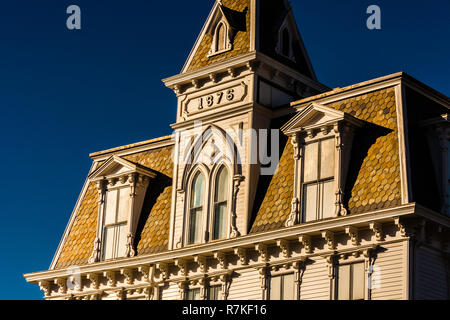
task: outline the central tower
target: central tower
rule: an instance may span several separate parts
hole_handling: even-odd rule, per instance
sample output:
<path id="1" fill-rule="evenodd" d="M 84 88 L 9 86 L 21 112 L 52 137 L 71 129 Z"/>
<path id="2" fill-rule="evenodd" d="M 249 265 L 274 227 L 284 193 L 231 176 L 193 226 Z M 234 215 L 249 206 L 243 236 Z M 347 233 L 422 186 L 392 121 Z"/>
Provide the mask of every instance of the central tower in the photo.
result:
<path id="1" fill-rule="evenodd" d="M 200 34 L 180 74 L 163 80 L 166 86 L 175 91 L 178 100 L 176 122 L 172 126 L 175 131 L 174 167 L 172 206 L 170 225 L 169 250 L 247 234 L 263 162 L 260 155 L 267 155 L 267 130 L 279 128 L 276 119 L 293 113 L 289 102 L 330 90 L 317 80 L 296 24 L 290 3 L 285 0 L 217 0 L 214 5 Z"/>

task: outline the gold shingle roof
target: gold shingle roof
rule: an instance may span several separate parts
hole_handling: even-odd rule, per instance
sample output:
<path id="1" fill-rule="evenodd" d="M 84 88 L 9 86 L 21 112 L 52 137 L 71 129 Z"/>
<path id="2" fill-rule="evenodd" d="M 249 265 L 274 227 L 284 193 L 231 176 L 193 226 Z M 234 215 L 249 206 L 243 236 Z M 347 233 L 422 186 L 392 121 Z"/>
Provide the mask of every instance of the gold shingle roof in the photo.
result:
<path id="1" fill-rule="evenodd" d="M 170 204 L 172 188 L 171 186 L 173 167 L 173 163 L 171 160 L 172 146 L 168 146 L 123 157 L 126 160 L 153 170 L 157 173 L 157 177 L 153 179 L 146 195 L 140 221 L 138 225 L 137 240 L 137 251 L 138 255 L 160 252 L 167 250 L 170 213 Z M 55 265 L 55 269 L 59 269 L 75 265 L 86 265 L 93 250 L 94 241 L 96 236 L 98 209 L 98 192 L 95 183 L 90 183 L 79 208 L 76 214 L 74 222 L 63 245 L 60 255 Z M 122 150 L 121 147 L 116 150 Z"/>
<path id="2" fill-rule="evenodd" d="M 349 214 L 355 214 L 385 208 L 393 207 L 401 204 L 400 165 L 398 143 L 397 117 L 396 113 L 395 92 L 393 88 L 389 88 L 349 98 L 325 106 L 348 113 L 361 120 L 377 126 L 381 132 L 370 143 L 367 154 L 362 139 L 355 138 L 353 145 L 352 155 L 353 159 L 362 154 L 361 162 L 352 162 L 346 187 L 351 187 L 350 192 L 347 190 Z M 284 227 L 284 223 L 289 217 L 293 192 L 293 179 L 294 171 L 293 148 L 289 140 L 282 154 L 278 168 L 271 180 L 263 201 L 257 213 L 250 232 L 253 233 L 278 229 Z M 352 171 L 354 178 L 352 182 Z"/>

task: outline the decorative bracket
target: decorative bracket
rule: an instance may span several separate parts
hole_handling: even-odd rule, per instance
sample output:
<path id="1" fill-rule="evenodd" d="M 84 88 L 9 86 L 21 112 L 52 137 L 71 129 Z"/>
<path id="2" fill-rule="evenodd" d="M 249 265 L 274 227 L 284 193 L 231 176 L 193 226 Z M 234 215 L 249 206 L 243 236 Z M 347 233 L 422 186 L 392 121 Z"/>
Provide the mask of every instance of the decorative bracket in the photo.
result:
<path id="1" fill-rule="evenodd" d="M 329 250 L 334 250 L 335 248 L 335 240 L 334 233 L 330 231 L 323 231 L 322 233 L 322 237 L 326 240 L 328 247 Z"/>
<path id="2" fill-rule="evenodd" d="M 382 223 L 378 222 L 371 222 L 369 226 L 372 231 L 374 232 L 376 241 L 382 241 L 384 236 L 383 232 Z"/>
<path id="3" fill-rule="evenodd" d="M 359 244 L 359 232 L 357 228 L 352 226 L 349 226 L 345 228 L 346 235 L 347 233 L 350 237 L 353 245 L 356 246 Z"/>
<path id="4" fill-rule="evenodd" d="M 238 256 L 240 261 L 242 265 L 247 265 L 248 263 L 247 249 L 240 247 L 234 249 L 234 253 Z"/>
<path id="5" fill-rule="evenodd" d="M 133 270 L 129 268 L 122 268 L 120 272 L 123 276 L 124 275 L 126 283 L 130 285 L 133 284 Z"/>
<path id="6" fill-rule="evenodd" d="M 266 244 L 260 243 L 255 245 L 255 249 L 260 255 L 261 259 L 263 262 L 267 262 L 269 259 L 268 251 L 268 247 Z"/>
<path id="7" fill-rule="evenodd" d="M 160 270 L 163 280 L 165 280 L 169 278 L 169 264 L 167 263 L 161 262 L 156 265 L 156 268 Z"/>
<path id="8" fill-rule="evenodd" d="M 107 280 L 108 286 L 113 287 L 117 286 L 116 285 L 116 275 L 115 271 L 105 271 L 103 274 L 103 276 L 107 278 Z"/>
<path id="9" fill-rule="evenodd" d="M 280 239 L 281 240 L 277 240 L 277 246 L 280 247 L 281 250 L 284 258 L 289 258 L 291 254 L 291 250 L 290 243 L 288 240 Z"/>
<path id="10" fill-rule="evenodd" d="M 194 261 L 198 264 L 200 269 L 202 273 L 207 273 L 208 269 L 207 261 L 207 257 L 205 256 L 198 255 L 194 257 Z"/>
<path id="11" fill-rule="evenodd" d="M 299 241 L 302 245 L 305 250 L 306 251 L 304 252 L 309 254 L 313 252 L 312 245 L 312 240 L 311 236 L 304 235 L 300 235 L 302 236 L 299 236 Z"/>
<path id="12" fill-rule="evenodd" d="M 218 259 L 219 264 L 222 269 L 226 269 L 227 265 L 227 261 L 225 252 L 221 251 L 216 251 L 218 252 L 214 252 L 214 257 L 217 261 Z"/>
<path id="13" fill-rule="evenodd" d="M 184 259 L 177 259 L 175 260 L 175 264 L 179 269 L 180 271 L 182 276 L 185 277 L 187 276 L 188 272 L 188 260 Z"/>
<path id="14" fill-rule="evenodd" d="M 47 297 L 51 295 L 51 285 L 49 281 L 40 281 L 38 284 L 40 288 L 44 293 L 45 296 Z"/>
<path id="15" fill-rule="evenodd" d="M 65 278 L 58 278 L 54 280 L 54 282 L 58 287 L 58 292 L 61 294 L 65 294 L 67 291 L 67 279 Z"/>
<path id="16" fill-rule="evenodd" d="M 87 273 L 87 278 L 91 283 L 91 288 L 94 289 L 99 289 L 100 278 L 99 274 L 93 273 L 89 273 L 88 275 Z"/>

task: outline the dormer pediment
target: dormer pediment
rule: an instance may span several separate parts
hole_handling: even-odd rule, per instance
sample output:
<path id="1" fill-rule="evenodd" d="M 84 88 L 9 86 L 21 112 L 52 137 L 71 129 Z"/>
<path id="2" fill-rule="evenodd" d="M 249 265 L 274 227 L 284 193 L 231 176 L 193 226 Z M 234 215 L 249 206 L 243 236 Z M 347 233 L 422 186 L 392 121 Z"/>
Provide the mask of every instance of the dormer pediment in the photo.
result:
<path id="1" fill-rule="evenodd" d="M 313 103 L 301 111 L 280 129 L 287 135 L 291 135 L 298 132 L 303 132 L 332 126 L 343 121 L 350 123 L 357 127 L 361 126 L 362 122 L 354 117 L 347 113 L 330 108 L 317 103 Z"/>
<path id="2" fill-rule="evenodd" d="M 111 178 L 116 178 L 127 175 L 133 173 L 138 173 L 142 175 L 147 177 L 152 178 L 156 177 L 156 173 L 149 169 L 135 164 L 120 157 L 113 155 L 108 159 L 98 168 L 94 172 L 93 171 L 89 177 L 92 181 L 96 181 Z"/>

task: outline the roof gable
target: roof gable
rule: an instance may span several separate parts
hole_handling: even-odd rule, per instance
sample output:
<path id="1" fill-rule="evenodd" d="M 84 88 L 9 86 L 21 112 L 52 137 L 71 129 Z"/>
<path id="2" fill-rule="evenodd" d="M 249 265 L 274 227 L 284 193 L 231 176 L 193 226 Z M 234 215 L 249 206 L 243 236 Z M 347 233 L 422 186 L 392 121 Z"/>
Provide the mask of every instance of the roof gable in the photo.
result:
<path id="1" fill-rule="evenodd" d="M 92 181 L 101 180 L 107 177 L 115 177 L 128 174 L 129 173 L 136 172 L 153 178 L 157 175 L 152 170 L 139 165 L 135 164 L 120 157 L 115 155 L 113 155 L 108 159 L 98 168 L 87 177 Z"/>
<path id="2" fill-rule="evenodd" d="M 341 121 L 346 120 L 355 124 L 360 124 L 360 121 L 349 114 L 316 103 L 313 103 L 301 111 L 292 119 L 285 125 L 281 129 L 284 133 L 288 135 L 298 131 L 304 131 L 332 124 Z"/>
<path id="3" fill-rule="evenodd" d="M 250 0 L 222 0 L 215 3 L 208 17 L 182 70 L 183 73 L 205 67 L 211 64 L 220 62 L 226 59 L 250 52 L 250 15 L 249 11 L 250 4 Z M 232 42 L 233 46 L 232 50 L 226 52 L 215 56 L 209 56 L 209 52 L 213 42 L 213 35 L 215 28 L 220 21 L 225 21 L 232 31 Z"/>

